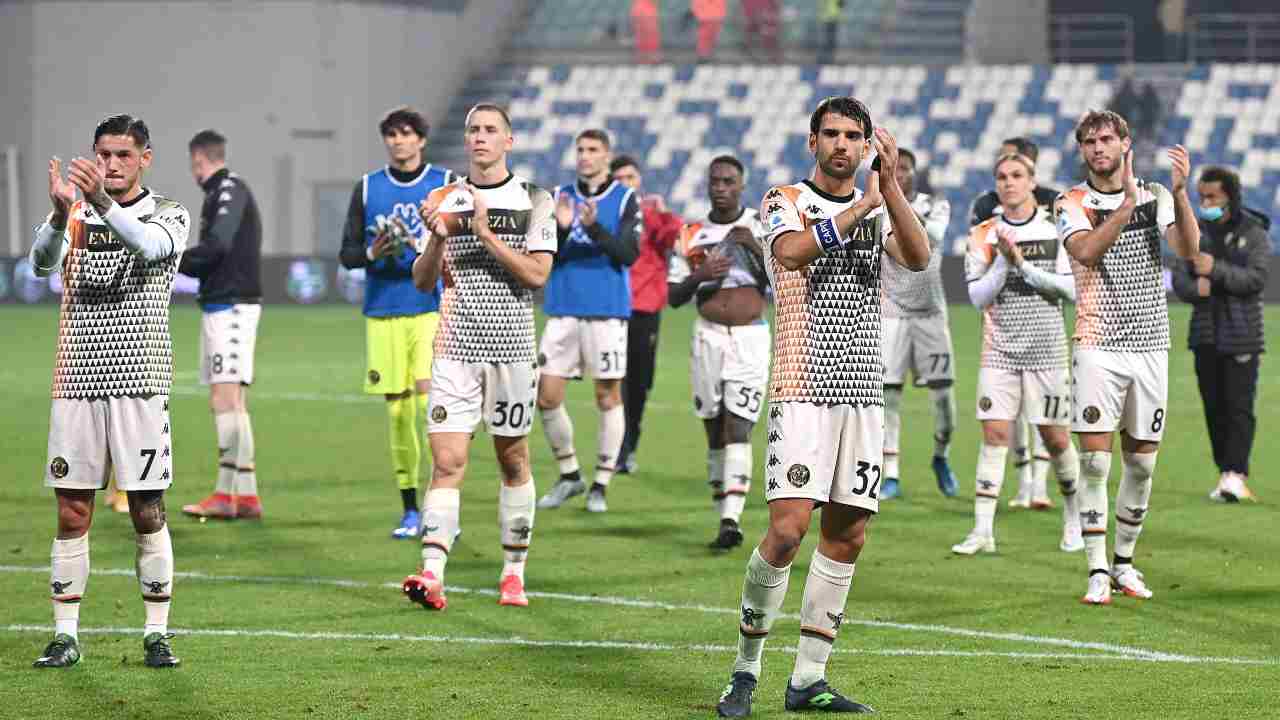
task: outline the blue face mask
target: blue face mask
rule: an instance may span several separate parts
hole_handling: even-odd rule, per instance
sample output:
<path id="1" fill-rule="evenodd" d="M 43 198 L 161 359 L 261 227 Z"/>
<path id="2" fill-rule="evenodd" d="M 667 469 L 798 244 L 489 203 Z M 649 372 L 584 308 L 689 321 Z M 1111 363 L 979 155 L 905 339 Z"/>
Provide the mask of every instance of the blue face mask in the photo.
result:
<path id="1" fill-rule="evenodd" d="M 1197 217 L 1210 222 L 1217 222 L 1222 218 L 1224 211 L 1221 206 L 1206 207 L 1202 206 L 1198 206 L 1196 210 Z"/>

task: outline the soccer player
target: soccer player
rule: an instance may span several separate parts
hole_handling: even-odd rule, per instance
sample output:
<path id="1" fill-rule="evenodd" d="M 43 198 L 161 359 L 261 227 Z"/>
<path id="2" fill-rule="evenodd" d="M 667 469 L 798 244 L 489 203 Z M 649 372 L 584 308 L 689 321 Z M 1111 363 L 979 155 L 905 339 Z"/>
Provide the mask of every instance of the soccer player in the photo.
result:
<path id="1" fill-rule="evenodd" d="M 410 600 L 434 610 L 445 610 L 444 570 L 459 523 L 460 491 L 467 467 L 471 437 L 482 419 L 493 440 L 501 477 L 498 510 L 504 564 L 500 577 L 500 605 L 527 606 L 523 574 L 534 522 L 535 496 L 527 438 L 532 425 L 537 389 L 533 292 L 547 282 L 557 245 L 552 197 L 547 191 L 508 171 L 506 157 L 514 141 L 507 112 L 493 104 L 478 104 L 467 115 L 464 139 L 469 158 L 469 174 L 464 181 L 435 189 L 422 204 L 423 219 L 429 231 L 426 247 L 413 266 L 414 283 L 428 290 L 444 279 L 440 330 L 433 364 L 428 432 L 434 463 L 431 485 L 424 502 L 421 572 L 406 578 L 402 588 Z"/>
<path id="2" fill-rule="evenodd" d="M 90 569 L 88 532 L 92 523 L 95 492 L 106 487 L 108 463 L 114 467 L 118 487 L 126 492 L 137 545 L 136 569 L 145 612 L 143 645 L 146 666 L 161 668 L 180 664 L 170 648 L 167 626 L 173 583 L 174 559 L 163 496 L 173 476 L 169 398 L 172 381 L 172 355 L 168 321 L 172 283 L 189 234 L 190 216 L 184 206 L 141 185 L 153 158 L 148 129 L 142 119 L 117 114 L 100 122 L 94 131 L 93 159 L 73 158 L 63 180 L 61 160 L 52 158 L 47 169 L 52 212 L 36 229 L 29 261 L 39 277 L 62 269 L 63 289 L 53 385 L 45 485 L 54 488 L 59 523 L 51 554 L 51 585 L 55 636 L 35 663 L 35 667 L 68 667 L 79 661 L 78 616 Z"/>
<path id="3" fill-rule="evenodd" d="M 1014 466 L 1019 476 L 1019 491 L 1009 501 L 1009 508 L 1026 508 L 1045 510 L 1052 508 L 1053 504 L 1047 493 L 1047 475 L 1050 464 L 1050 457 L 1042 438 L 1024 418 L 1020 416 L 1014 421 L 1013 440 Z M 971 228 L 1003 212 L 997 191 L 992 189 L 976 197 L 970 205 L 969 224 Z M 995 159 L 1011 154 L 1018 154 L 1028 158 L 1034 163 L 1038 161 L 1038 145 L 1026 137 L 1011 137 L 1002 141 L 1001 147 Z M 1050 186 L 1037 184 L 1033 191 L 1037 205 L 1050 213 L 1059 190 Z M 958 248 L 956 252 L 967 254 L 967 248 Z"/>
<path id="4" fill-rule="evenodd" d="M 901 422 L 900 410 L 904 384 L 909 368 L 917 384 L 928 386 L 934 409 L 934 452 L 931 466 L 939 489 L 948 498 L 957 494 L 957 482 L 948 461 L 951 435 L 955 426 L 954 373 L 954 353 L 940 268 L 944 241 L 950 217 L 950 206 L 946 198 L 916 191 L 916 157 L 909 150 L 900 148 L 897 181 L 925 229 L 930 243 L 930 266 L 921 274 L 900 267 L 888 254 L 882 256 L 883 294 L 884 415 L 885 419 L 884 479 L 880 494 L 882 500 L 900 496 L 899 441 Z"/>
<path id="5" fill-rule="evenodd" d="M 679 215 L 667 209 L 661 195 L 642 193 L 640 167 L 633 157 L 619 154 L 609 164 L 614 180 L 640 194 L 643 217 L 638 256 L 630 268 L 632 310 L 628 325 L 627 372 L 622 384 L 623 403 L 626 428 L 621 452 L 616 464 L 616 473 L 623 474 L 634 472 L 644 410 L 653 383 L 662 308 L 668 300 L 667 271 L 667 258 L 675 243 L 683 223 Z"/>
<path id="6" fill-rule="evenodd" d="M 1078 123 L 1075 134 L 1089 179 L 1068 190 L 1056 201 L 1057 231 L 1072 261 L 1078 304 L 1073 356 L 1072 427 L 1080 442 L 1080 514 L 1089 574 L 1088 590 L 1081 600 L 1088 604 L 1110 604 L 1112 587 L 1132 597 L 1149 598 L 1154 595 L 1133 563 L 1134 550 L 1146 517 L 1159 444 L 1167 422 L 1167 374 L 1169 327 L 1161 258 L 1161 235 L 1178 256 L 1189 261 L 1198 254 L 1200 233 L 1186 189 L 1190 168 L 1188 152 L 1180 145 L 1166 151 L 1172 166 L 1172 189 L 1135 177 L 1128 124 L 1122 116 L 1110 111 L 1089 111 Z M 1106 551 L 1109 475 L 1114 433 L 1120 431 L 1124 470 L 1116 493 L 1116 532 L 1113 563 L 1109 568 Z"/>
<path id="7" fill-rule="evenodd" d="M 742 595 L 739 644 L 730 684 L 721 695 L 717 711 L 724 717 L 747 717 L 760 672 L 763 644 L 785 598 L 791 566 L 816 507 L 821 506 L 821 533 L 804 588 L 796 662 L 785 696 L 785 709 L 868 713 L 871 709 L 839 694 L 825 681 L 825 667 L 844 616 L 844 607 L 869 520 L 877 512 L 883 449 L 883 375 L 880 336 L 880 255 L 883 250 L 910 271 L 924 271 L 929 263 L 929 240 L 897 180 L 898 151 L 892 135 L 882 128 L 874 131 L 866 106 L 850 96 L 823 99 L 811 116 L 807 146 L 817 163 L 810 179 L 770 189 L 763 199 L 766 266 L 777 300 L 770 397 L 766 496 L 770 513 L 770 527 L 748 562 Z M 854 171 L 873 142 L 878 155 L 864 195 L 854 185 Z"/>
<path id="8" fill-rule="evenodd" d="M 691 366 L 694 414 L 703 421 L 708 443 L 707 471 L 718 523 L 717 535 L 709 545 L 714 550 L 729 550 L 741 544 L 744 537 L 739 525 L 750 487 L 754 459 L 750 437 L 763 403 L 769 373 L 770 341 L 768 324 L 763 320 L 769 281 L 759 246 L 765 234 L 756 210 L 742 207 L 741 197 L 745 184 L 745 169 L 739 160 L 726 154 L 710 161 L 707 188 L 711 209 L 705 221 L 686 224 L 681 230 L 676 250 L 671 257 L 668 277 L 670 304 L 677 308 L 695 299 L 699 316 L 693 328 Z"/>
<path id="9" fill-rule="evenodd" d="M 628 268 L 638 257 L 638 239 L 642 217 L 636 191 L 609 178 L 610 140 L 605 130 L 586 129 L 576 137 L 578 182 L 557 188 L 555 212 L 559 252 L 545 291 L 544 311 L 547 315 L 539 355 L 541 370 L 538 398 L 544 432 L 559 466 L 560 479 L 538 503 L 539 508 L 556 508 L 585 490 L 574 445 L 573 426 L 563 403 L 568 380 L 588 374 L 594 379 L 596 404 L 599 411 L 596 472 L 585 504 L 590 512 L 607 512 L 606 490 L 615 470 L 627 426 L 620 391 L 627 367 L 628 319 L 632 310 Z"/>
<path id="10" fill-rule="evenodd" d="M 198 132 L 189 143 L 190 164 L 193 177 L 205 194 L 201 212 L 200 242 L 183 254 L 178 272 L 201 279 L 198 301 L 203 309 L 201 331 L 201 382 L 210 386 L 210 408 L 213 413 L 219 453 L 219 467 L 214 493 L 198 503 L 182 507 L 185 514 L 202 517 L 261 519 L 262 507 L 258 494 L 254 454 L 255 444 L 247 404 L 248 389 L 254 378 L 254 354 L 261 309 L 260 263 L 262 222 L 257 204 L 242 178 L 226 168 L 226 138 L 212 129 Z"/>
<path id="11" fill-rule="evenodd" d="M 402 502 L 402 517 L 391 536 L 402 540 L 419 536 L 420 516 L 417 496 L 421 450 L 419 423 L 425 421 L 432 364 L 432 347 L 439 321 L 440 288 L 432 286 L 415 288 L 411 270 L 417 256 L 416 250 L 426 233 L 417 209 L 429 192 L 453 182 L 453 172 L 425 162 L 424 151 L 430 126 L 420 113 L 405 106 L 391 110 L 379 125 L 389 164 L 362 177 L 356 184 L 350 200 L 339 259 L 345 268 L 366 268 L 365 302 L 367 367 L 364 392 L 384 395 L 389 420 L 391 465 Z"/>
<path id="12" fill-rule="evenodd" d="M 1050 465 L 1048 452 L 1039 433 L 1020 415 L 1014 423 L 1013 438 L 1014 467 L 1019 477 L 1019 489 L 1015 497 L 1009 500 L 1009 507 L 1014 508 L 1048 509 L 1053 505 L 1047 494 L 1047 473 Z M 977 196 L 971 203 L 969 211 L 969 223 L 972 227 L 1003 212 L 997 192 L 993 189 Z M 1012 137 L 1003 140 L 996 159 L 1009 154 L 1020 154 L 1030 159 L 1034 164 L 1038 158 L 1038 145 L 1026 137 Z M 1059 193 L 1054 187 L 1036 185 L 1034 193 L 1038 206 L 1051 211 L 1053 202 Z M 967 247 L 956 251 L 967 254 Z"/>
<path id="13" fill-rule="evenodd" d="M 1038 206 L 1034 195 L 1035 165 L 1029 157 L 1015 153 L 999 158 L 992 169 L 1003 212 L 972 228 L 966 262 L 966 278 L 971 302 L 983 312 L 983 347 L 978 382 L 977 418 L 982 422 L 983 438 L 976 469 L 975 528 L 951 551 L 964 555 L 995 551 L 993 524 L 1014 420 L 1022 416 L 1037 427 L 1049 452 L 1064 499 L 1062 551 L 1083 550 L 1075 498 L 1079 459 L 1069 436 L 1068 352 L 1061 301 L 1074 300 L 1075 292 L 1070 265 L 1049 212 Z"/>

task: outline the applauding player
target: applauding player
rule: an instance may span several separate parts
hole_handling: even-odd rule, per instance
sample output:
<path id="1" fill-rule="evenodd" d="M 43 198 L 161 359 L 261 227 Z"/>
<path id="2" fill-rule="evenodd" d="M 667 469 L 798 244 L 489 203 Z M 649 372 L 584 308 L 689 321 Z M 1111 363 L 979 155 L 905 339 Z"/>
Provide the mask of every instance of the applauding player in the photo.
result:
<path id="1" fill-rule="evenodd" d="M 146 666 L 169 667 L 179 664 L 170 649 L 167 625 L 174 574 L 174 561 L 163 496 L 173 477 L 169 397 L 172 381 L 172 354 L 168 320 L 170 296 L 180 256 L 187 243 L 191 218 L 185 207 L 142 186 L 142 174 L 151 164 L 153 155 L 146 124 L 130 115 L 115 115 L 98 124 L 94 134 L 94 160 L 75 158 L 68 169 L 69 182 L 61 177 L 61 163 L 56 157 L 49 164 L 49 194 L 54 210 L 37 229 L 29 260 L 39 276 L 62 270 L 63 292 L 54 375 L 45 485 L 55 488 L 58 527 L 51 554 L 51 583 L 55 634 L 35 667 L 67 667 L 79 661 L 78 616 L 90 569 L 88 534 L 92 521 L 95 491 L 106 487 L 108 468 L 113 465 L 118 489 L 126 491 L 137 544 L 136 570 L 145 611 L 143 638 Z M 84 200 L 74 200 L 78 188 Z"/>
<path id="2" fill-rule="evenodd" d="M 471 163 L 465 182 L 450 184 L 431 192 L 422 204 L 422 217 L 430 233 L 422 254 L 413 265 L 414 284 L 428 290 L 444 279 L 440 325 L 432 371 L 428 433 L 434 462 L 431 486 L 425 497 L 422 537 L 422 570 L 404 580 L 403 589 L 411 600 L 436 611 L 445 609 L 444 570 L 459 523 L 460 490 L 466 471 L 472 434 L 482 419 L 493 440 L 501 477 L 498 508 L 505 562 L 500 578 L 500 605 L 528 605 L 524 587 L 524 567 L 534 522 L 535 491 L 526 439 L 532 425 L 537 389 L 533 291 L 546 283 L 556 248 L 553 200 L 548 192 L 509 171 L 505 160 L 513 142 L 508 114 L 497 105 L 479 104 L 468 113 L 464 139 Z"/>

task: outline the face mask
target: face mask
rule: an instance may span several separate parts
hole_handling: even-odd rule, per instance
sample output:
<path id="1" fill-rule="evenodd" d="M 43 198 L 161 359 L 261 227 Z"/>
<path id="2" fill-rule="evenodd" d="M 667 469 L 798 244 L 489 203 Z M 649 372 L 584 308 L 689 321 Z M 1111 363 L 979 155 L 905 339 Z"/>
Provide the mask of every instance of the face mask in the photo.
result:
<path id="1" fill-rule="evenodd" d="M 1202 219 L 1211 222 L 1217 222 L 1222 218 L 1224 211 L 1221 206 L 1206 207 L 1202 206 L 1198 206 L 1196 210 L 1197 216 Z"/>

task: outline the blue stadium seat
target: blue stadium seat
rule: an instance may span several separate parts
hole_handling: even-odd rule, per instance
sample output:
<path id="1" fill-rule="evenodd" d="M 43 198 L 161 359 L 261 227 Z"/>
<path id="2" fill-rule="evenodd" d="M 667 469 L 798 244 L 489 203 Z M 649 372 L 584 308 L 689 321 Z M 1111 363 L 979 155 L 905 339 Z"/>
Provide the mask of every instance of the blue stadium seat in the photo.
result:
<path id="1" fill-rule="evenodd" d="M 1079 161 L 1072 130 L 1084 108 L 1105 107 L 1120 76 L 1116 67 L 1107 65 L 1015 66 L 929 68 L 921 66 L 625 66 L 500 67 L 494 81 L 510 89 L 513 124 L 520 136 L 513 164 L 547 186 L 567 181 L 573 174 L 572 137 L 587 124 L 609 128 L 619 151 L 636 155 L 644 165 L 647 188 L 665 195 L 673 208 L 692 214 L 705 212 L 705 166 L 715 154 L 731 150 L 747 165 L 749 202 L 755 203 L 771 183 L 793 182 L 809 173 L 813 161 L 806 146 L 808 115 L 822 97 L 852 91 L 869 105 L 875 123 L 893 129 L 901 145 L 916 151 L 933 187 L 952 201 L 952 236 L 963 236 L 970 199 L 990 187 L 990 164 L 1004 136 L 1026 135 L 1041 144 L 1039 171 L 1041 181 L 1062 188 L 1078 182 Z M 1233 165 L 1240 171 L 1250 205 L 1280 219 L 1280 66 L 1216 66 L 1188 67 L 1147 157 L 1138 158 L 1141 173 L 1167 183 L 1169 164 L 1162 148 L 1176 142 L 1188 145 L 1196 167 L 1212 162 Z M 605 90 L 622 95 L 608 99 Z"/>

